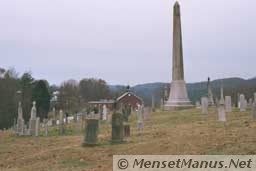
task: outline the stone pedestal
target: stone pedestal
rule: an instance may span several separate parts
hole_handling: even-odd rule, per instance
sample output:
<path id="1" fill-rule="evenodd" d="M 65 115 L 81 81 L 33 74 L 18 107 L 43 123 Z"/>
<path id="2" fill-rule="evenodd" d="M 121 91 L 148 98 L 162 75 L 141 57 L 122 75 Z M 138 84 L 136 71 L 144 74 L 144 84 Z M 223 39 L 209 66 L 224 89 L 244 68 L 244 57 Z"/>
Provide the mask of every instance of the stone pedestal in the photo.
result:
<path id="1" fill-rule="evenodd" d="M 172 82 L 171 85 L 170 95 L 168 101 L 165 103 L 164 110 L 169 111 L 171 111 L 179 109 L 183 109 L 192 108 L 193 106 L 190 101 L 188 97 L 186 86 L 186 84 L 184 80 L 176 80 Z"/>
<path id="2" fill-rule="evenodd" d="M 83 142 L 82 146 L 92 146 L 97 144 L 98 131 L 99 127 L 99 120 L 95 119 L 87 119 L 86 122 L 87 123 L 86 126 L 84 138 L 84 142 Z"/>
<path id="3" fill-rule="evenodd" d="M 120 113 L 114 113 L 112 116 L 112 142 L 114 143 L 118 143 L 123 142 L 124 133 L 123 122 L 123 115 Z"/>

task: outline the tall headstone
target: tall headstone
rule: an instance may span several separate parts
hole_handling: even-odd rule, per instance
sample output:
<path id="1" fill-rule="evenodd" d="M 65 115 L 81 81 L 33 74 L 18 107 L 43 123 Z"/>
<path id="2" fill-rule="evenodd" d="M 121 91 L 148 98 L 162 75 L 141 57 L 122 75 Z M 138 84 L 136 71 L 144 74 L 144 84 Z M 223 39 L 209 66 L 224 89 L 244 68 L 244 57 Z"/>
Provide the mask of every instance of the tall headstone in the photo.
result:
<path id="1" fill-rule="evenodd" d="M 30 135 L 35 136 L 36 127 L 36 123 L 37 115 L 36 117 L 37 113 L 36 107 L 36 103 L 37 102 L 33 101 L 33 106 L 31 110 L 31 114 L 29 122 L 29 125 Z"/>
<path id="2" fill-rule="evenodd" d="M 52 116 L 53 114 L 52 119 L 52 124 L 53 126 L 56 125 L 56 120 L 57 120 L 55 107 L 53 107 L 52 112 Z"/>
<path id="3" fill-rule="evenodd" d="M 240 110 L 241 112 L 246 111 L 246 104 L 245 100 L 246 102 L 244 94 L 240 94 L 239 103 L 240 101 Z"/>
<path id="4" fill-rule="evenodd" d="M 218 117 L 219 121 L 224 122 L 226 122 L 226 115 L 225 111 L 224 100 L 220 100 L 218 110 Z"/>
<path id="5" fill-rule="evenodd" d="M 112 116 L 112 142 L 115 143 L 119 143 L 123 141 L 124 136 L 123 121 L 123 115 L 120 113 L 114 112 Z"/>
<path id="6" fill-rule="evenodd" d="M 213 95 L 211 87 L 210 78 L 208 77 L 207 87 L 208 91 L 208 100 L 209 106 L 213 106 L 214 104 Z"/>
<path id="7" fill-rule="evenodd" d="M 23 113 L 22 109 L 21 102 L 19 102 L 18 108 L 18 112 L 17 127 L 17 134 L 20 136 L 24 135 L 24 124 Z"/>
<path id="8" fill-rule="evenodd" d="M 252 116 L 255 121 L 256 119 L 256 101 L 254 101 L 254 103 L 252 105 Z"/>
<path id="9" fill-rule="evenodd" d="M 221 92 L 220 96 L 220 100 L 219 105 L 223 104 L 223 106 L 225 101 L 224 98 L 224 91 L 223 84 L 223 80 L 221 80 L 221 84 L 220 91 Z"/>
<path id="10" fill-rule="evenodd" d="M 232 105 L 231 96 L 225 96 L 225 111 L 228 112 L 232 112 Z"/>
<path id="11" fill-rule="evenodd" d="M 64 134 L 64 114 L 62 110 L 60 110 L 59 113 L 59 134 L 62 135 Z"/>
<path id="12" fill-rule="evenodd" d="M 155 110 L 155 99 L 153 94 L 152 97 L 152 103 L 151 108 L 154 113 Z"/>
<path id="13" fill-rule="evenodd" d="M 189 108 L 193 107 L 190 100 L 189 100 L 185 81 L 184 80 L 184 72 L 183 55 L 182 42 L 181 21 L 180 10 L 180 6 L 178 2 L 176 2 L 174 6 L 173 19 L 173 50 L 172 77 L 172 81 L 170 89 L 169 99 L 168 100 L 165 104 L 164 108 L 166 111 L 170 111 L 180 109 Z"/>
<path id="14" fill-rule="evenodd" d="M 137 120 L 137 126 L 139 131 L 143 130 L 143 106 L 142 105 L 138 105 Z"/>
<path id="15" fill-rule="evenodd" d="M 97 144 L 98 131 L 99 127 L 99 120 L 97 119 L 87 119 L 86 122 L 87 123 L 86 126 L 85 130 L 84 141 L 82 145 L 83 146 L 92 146 Z"/>
<path id="16" fill-rule="evenodd" d="M 102 110 L 103 116 L 102 118 L 105 122 L 107 119 L 107 111 L 108 113 L 106 105 L 103 105 L 103 112 Z"/>
<path id="17" fill-rule="evenodd" d="M 237 96 L 237 106 L 240 110 L 240 93 L 238 93 Z"/>
<path id="18" fill-rule="evenodd" d="M 254 93 L 254 97 L 253 101 L 256 102 L 256 93 Z"/>
<path id="19" fill-rule="evenodd" d="M 40 128 L 40 119 L 41 118 L 37 117 L 36 120 L 35 132 L 35 136 L 39 136 Z"/>
<path id="20" fill-rule="evenodd" d="M 201 104 L 202 114 L 204 115 L 208 115 L 208 97 L 202 97 L 201 100 Z"/>
<path id="21" fill-rule="evenodd" d="M 43 120 L 44 124 L 45 136 L 48 136 L 48 119 L 45 119 Z"/>

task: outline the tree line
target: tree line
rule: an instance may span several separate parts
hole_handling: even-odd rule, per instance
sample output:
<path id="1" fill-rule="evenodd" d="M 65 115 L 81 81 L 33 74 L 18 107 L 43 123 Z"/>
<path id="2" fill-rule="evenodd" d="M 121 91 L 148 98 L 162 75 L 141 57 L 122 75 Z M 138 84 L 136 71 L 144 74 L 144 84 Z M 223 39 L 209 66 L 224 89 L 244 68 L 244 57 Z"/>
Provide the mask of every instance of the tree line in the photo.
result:
<path id="1" fill-rule="evenodd" d="M 113 98 L 114 94 L 111 93 L 107 85 L 106 81 L 101 79 L 89 78 L 83 79 L 79 82 L 75 80 L 71 79 L 63 82 L 60 86 L 52 85 L 51 86 L 47 80 L 38 80 L 33 77 L 31 72 L 24 72 L 21 76 L 12 68 L 8 69 L 0 68 L 0 129 L 9 128 L 14 125 L 15 120 L 17 119 L 18 113 L 17 113 L 19 100 L 22 104 L 23 112 L 23 116 L 27 124 L 29 122 L 31 107 L 32 109 L 32 102 L 36 100 L 37 115 L 41 120 L 48 117 L 48 114 L 52 109 L 54 107 L 58 110 L 62 109 L 67 114 L 72 114 L 80 111 L 84 109 L 88 101 Z"/>

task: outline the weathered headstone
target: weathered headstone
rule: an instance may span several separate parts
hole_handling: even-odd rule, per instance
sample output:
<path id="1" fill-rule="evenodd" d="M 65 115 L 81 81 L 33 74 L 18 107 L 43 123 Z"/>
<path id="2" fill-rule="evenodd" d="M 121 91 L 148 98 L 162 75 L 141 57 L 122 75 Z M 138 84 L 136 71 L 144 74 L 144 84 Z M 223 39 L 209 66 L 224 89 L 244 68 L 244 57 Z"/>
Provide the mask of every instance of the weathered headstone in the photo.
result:
<path id="1" fill-rule="evenodd" d="M 253 101 L 256 102 L 256 93 L 254 93 L 254 97 Z"/>
<path id="2" fill-rule="evenodd" d="M 248 107 L 250 107 L 251 108 L 253 104 L 253 99 L 251 97 L 249 100 Z"/>
<path id="3" fill-rule="evenodd" d="M 201 105 L 199 101 L 196 101 L 196 108 L 200 109 L 201 107 Z"/>
<path id="4" fill-rule="evenodd" d="M 114 112 L 112 116 L 112 142 L 115 143 L 119 143 L 123 141 L 124 134 L 123 121 L 123 115 L 120 113 L 118 113 Z"/>
<path id="5" fill-rule="evenodd" d="M 206 97 L 202 97 L 201 100 L 201 104 L 202 114 L 204 115 L 208 115 L 208 98 Z"/>
<path id="6" fill-rule="evenodd" d="M 240 110 L 241 112 L 246 111 L 246 103 L 245 96 L 242 94 L 240 94 L 240 99 L 239 97 L 240 105 Z"/>
<path id="7" fill-rule="evenodd" d="M 103 105 L 103 112 L 102 110 L 103 115 L 102 120 L 106 121 L 107 119 L 107 111 L 108 113 L 106 105 Z"/>
<path id="8" fill-rule="evenodd" d="M 232 112 L 232 105 L 231 96 L 225 96 L 225 108 L 226 112 Z"/>
<path id="9" fill-rule="evenodd" d="M 226 116 L 224 104 L 224 100 L 222 98 L 219 103 L 218 112 L 218 117 L 219 121 L 224 122 L 226 122 Z"/>
<path id="10" fill-rule="evenodd" d="M 64 114 L 62 110 L 60 110 L 59 113 L 59 134 L 62 135 L 64 134 Z"/>
<path id="11" fill-rule="evenodd" d="M 99 127 L 99 120 L 97 119 L 87 119 L 86 121 L 86 125 L 84 137 L 84 141 L 82 145 L 83 146 L 92 146 L 97 144 L 98 131 Z"/>
<path id="12" fill-rule="evenodd" d="M 53 126 L 56 125 L 56 120 L 57 120 L 55 107 L 53 107 L 52 112 L 52 116 L 53 114 L 52 119 L 52 124 Z"/>
<path id="13" fill-rule="evenodd" d="M 130 137 L 130 124 L 126 123 L 124 123 L 124 137 Z"/>
<path id="14" fill-rule="evenodd" d="M 139 131 L 143 130 L 143 116 L 142 112 L 143 110 L 143 106 L 139 105 L 138 106 L 137 119 L 138 119 L 137 122 L 138 129 Z"/>
<path id="15" fill-rule="evenodd" d="M 41 118 L 37 117 L 36 120 L 35 132 L 35 136 L 39 136 L 40 128 L 40 119 Z"/>
<path id="16" fill-rule="evenodd" d="M 207 85 L 208 93 L 208 104 L 209 106 L 213 106 L 214 104 L 213 95 L 211 87 L 210 78 L 209 76 L 208 79 Z"/>
<path id="17" fill-rule="evenodd" d="M 148 120 L 150 116 L 150 111 L 151 111 L 149 107 L 144 107 L 143 110 L 143 116 L 144 120 Z"/>
<path id="18" fill-rule="evenodd" d="M 18 111 L 17 127 L 17 134 L 20 136 L 24 135 L 24 124 L 23 113 L 22 109 L 21 102 L 19 102 Z"/>
<path id="19" fill-rule="evenodd" d="M 44 122 L 45 136 L 48 136 L 48 119 L 44 119 L 44 121 L 42 122 Z"/>
<path id="20" fill-rule="evenodd" d="M 256 119 L 256 100 L 252 105 L 252 116 L 255 121 Z"/>
<path id="21" fill-rule="evenodd" d="M 36 121 L 37 117 L 36 119 L 37 115 L 36 117 L 37 113 L 36 107 L 36 103 L 37 102 L 33 101 L 33 106 L 31 110 L 31 116 L 29 121 L 29 125 L 30 135 L 35 136 L 36 130 Z"/>

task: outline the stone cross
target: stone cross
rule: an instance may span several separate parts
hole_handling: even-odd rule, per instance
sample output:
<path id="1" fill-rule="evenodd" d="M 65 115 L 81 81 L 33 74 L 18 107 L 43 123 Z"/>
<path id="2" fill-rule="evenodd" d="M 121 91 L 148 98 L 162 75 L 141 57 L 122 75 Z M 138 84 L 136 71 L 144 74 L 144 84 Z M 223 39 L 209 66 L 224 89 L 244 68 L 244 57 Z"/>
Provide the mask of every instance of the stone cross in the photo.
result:
<path id="1" fill-rule="evenodd" d="M 204 115 L 208 115 L 208 98 L 207 97 L 203 97 L 201 98 L 201 102 L 202 114 Z"/>
<path id="2" fill-rule="evenodd" d="M 225 108 L 226 112 L 232 112 L 232 105 L 231 96 L 225 96 Z"/>

